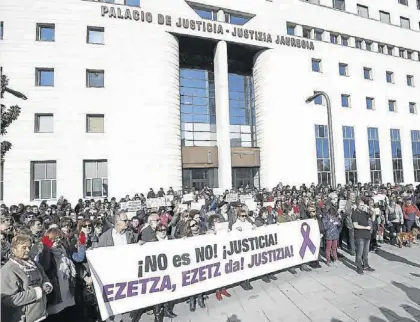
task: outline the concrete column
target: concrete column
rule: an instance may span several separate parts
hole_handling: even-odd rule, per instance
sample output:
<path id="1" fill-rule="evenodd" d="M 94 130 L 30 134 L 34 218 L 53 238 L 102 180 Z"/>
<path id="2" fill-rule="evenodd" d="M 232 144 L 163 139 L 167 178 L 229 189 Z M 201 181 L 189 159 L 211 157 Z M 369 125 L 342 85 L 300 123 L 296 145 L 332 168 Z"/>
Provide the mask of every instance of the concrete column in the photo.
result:
<path id="1" fill-rule="evenodd" d="M 215 90 L 216 112 L 217 139 L 219 163 L 218 173 L 219 183 L 219 188 L 226 189 L 231 189 L 232 187 L 231 147 L 230 146 L 230 129 L 229 106 L 228 68 L 227 45 L 226 41 L 219 41 L 216 46 L 214 58 L 214 68 Z"/>
<path id="2" fill-rule="evenodd" d="M 219 11 L 218 9 L 217 16 L 217 21 L 220 22 L 225 22 L 224 12 L 221 8 Z"/>

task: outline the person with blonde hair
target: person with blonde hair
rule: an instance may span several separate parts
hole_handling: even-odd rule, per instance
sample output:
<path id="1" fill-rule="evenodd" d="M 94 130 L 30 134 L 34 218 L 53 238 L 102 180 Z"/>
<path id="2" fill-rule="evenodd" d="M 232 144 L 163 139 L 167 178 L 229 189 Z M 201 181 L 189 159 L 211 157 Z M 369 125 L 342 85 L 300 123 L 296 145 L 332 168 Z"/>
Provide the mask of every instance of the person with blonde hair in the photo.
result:
<path id="1" fill-rule="evenodd" d="M 44 320 L 47 316 L 47 299 L 46 295 L 51 293 L 53 287 L 41 266 L 37 263 L 32 261 L 29 255 L 32 244 L 31 238 L 27 235 L 17 235 L 12 239 L 11 248 L 11 256 L 8 262 L 1 268 L 1 301 L 2 305 L 1 316 L 1 321 L 14 322 L 18 322 L 22 321 L 29 322 L 36 322 Z"/>

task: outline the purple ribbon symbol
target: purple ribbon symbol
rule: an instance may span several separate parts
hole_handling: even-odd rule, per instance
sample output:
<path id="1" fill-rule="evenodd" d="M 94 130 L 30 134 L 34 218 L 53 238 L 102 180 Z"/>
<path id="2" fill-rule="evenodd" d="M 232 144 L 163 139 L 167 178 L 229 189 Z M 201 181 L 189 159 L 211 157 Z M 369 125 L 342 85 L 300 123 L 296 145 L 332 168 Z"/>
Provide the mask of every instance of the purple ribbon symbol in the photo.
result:
<path id="1" fill-rule="evenodd" d="M 311 254 L 315 254 L 316 248 L 316 247 L 310 238 L 310 226 L 305 222 L 306 223 L 302 223 L 301 229 L 301 233 L 303 238 L 303 242 L 301 247 L 299 253 L 302 259 L 303 259 L 307 248 L 313 253 Z"/>

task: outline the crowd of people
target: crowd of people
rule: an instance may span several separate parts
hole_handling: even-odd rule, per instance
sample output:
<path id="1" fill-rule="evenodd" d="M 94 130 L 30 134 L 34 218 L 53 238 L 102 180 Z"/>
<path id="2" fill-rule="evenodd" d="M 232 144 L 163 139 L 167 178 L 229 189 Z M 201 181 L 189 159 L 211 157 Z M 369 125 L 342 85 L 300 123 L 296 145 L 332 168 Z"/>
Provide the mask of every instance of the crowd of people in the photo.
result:
<path id="1" fill-rule="evenodd" d="M 1 309 L 2 320 L 10 322 L 67 321 L 82 321 L 91 322 L 100 320 L 90 269 L 86 259 L 86 251 L 98 247 L 111 247 L 135 243 L 158 242 L 165 239 L 188 238 L 205 234 L 217 234 L 218 223 L 227 223 L 227 230 L 238 230 L 257 229 L 261 226 L 312 218 L 317 220 L 322 237 L 320 260 L 288 269 L 290 274 L 298 274 L 298 270 L 307 271 L 321 267 L 320 261 L 331 267 L 339 265 L 338 248 L 354 256 L 358 274 L 375 270 L 369 265 L 368 253 L 386 242 L 400 247 L 411 246 L 411 242 L 404 244 L 398 237 L 402 231 L 417 235 L 416 227 L 419 228 L 420 185 L 415 188 L 411 185 L 392 185 L 350 184 L 333 188 L 329 186 L 314 185 L 297 187 L 279 185 L 271 190 L 242 187 L 217 195 L 209 188 L 197 189 L 189 188 L 176 192 L 171 188 L 166 192 L 161 188 L 155 193 L 152 188 L 146 195 L 127 196 L 118 201 L 114 198 L 109 198 L 79 200 L 75 205 L 62 197 L 53 204 L 43 200 L 39 205 L 1 205 Z M 153 307 L 112 317 L 110 320 L 116 322 L 141 320 L 142 314 L 153 314 L 156 321 L 162 321 L 164 317 L 175 318 L 174 302 L 158 304 Z M 206 307 L 206 294 L 198 294 L 186 299 L 191 311 Z M 147 200 L 172 195 L 171 204 L 155 208 L 147 208 Z M 131 216 L 123 206 L 130 200 L 139 201 L 142 206 Z M 246 195 L 253 200 L 255 207 L 251 207 L 240 198 L 233 202 L 226 197 L 233 194 Z M 230 295 L 227 287 L 212 291 L 219 302 Z M 261 277 L 264 282 L 269 283 L 277 278 L 275 272 Z M 246 290 L 252 290 L 251 282 L 247 280 L 239 284 Z M 193 199 L 186 202 L 182 199 L 185 194 L 193 195 Z M 200 201 L 200 208 L 191 209 L 191 204 Z"/>

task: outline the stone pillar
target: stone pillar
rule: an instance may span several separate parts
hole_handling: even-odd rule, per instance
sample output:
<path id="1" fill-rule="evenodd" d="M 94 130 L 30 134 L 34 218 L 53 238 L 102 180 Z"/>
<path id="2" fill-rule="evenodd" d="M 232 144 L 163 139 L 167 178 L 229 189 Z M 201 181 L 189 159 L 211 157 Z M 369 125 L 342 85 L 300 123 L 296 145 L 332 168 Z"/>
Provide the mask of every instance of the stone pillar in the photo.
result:
<path id="1" fill-rule="evenodd" d="M 214 70 L 215 90 L 216 112 L 217 140 L 219 161 L 218 162 L 219 166 L 218 171 L 219 187 L 223 189 L 231 189 L 232 187 L 231 147 L 230 146 L 230 129 L 229 106 L 228 68 L 227 45 L 226 41 L 219 41 L 216 46 L 214 58 Z"/>

